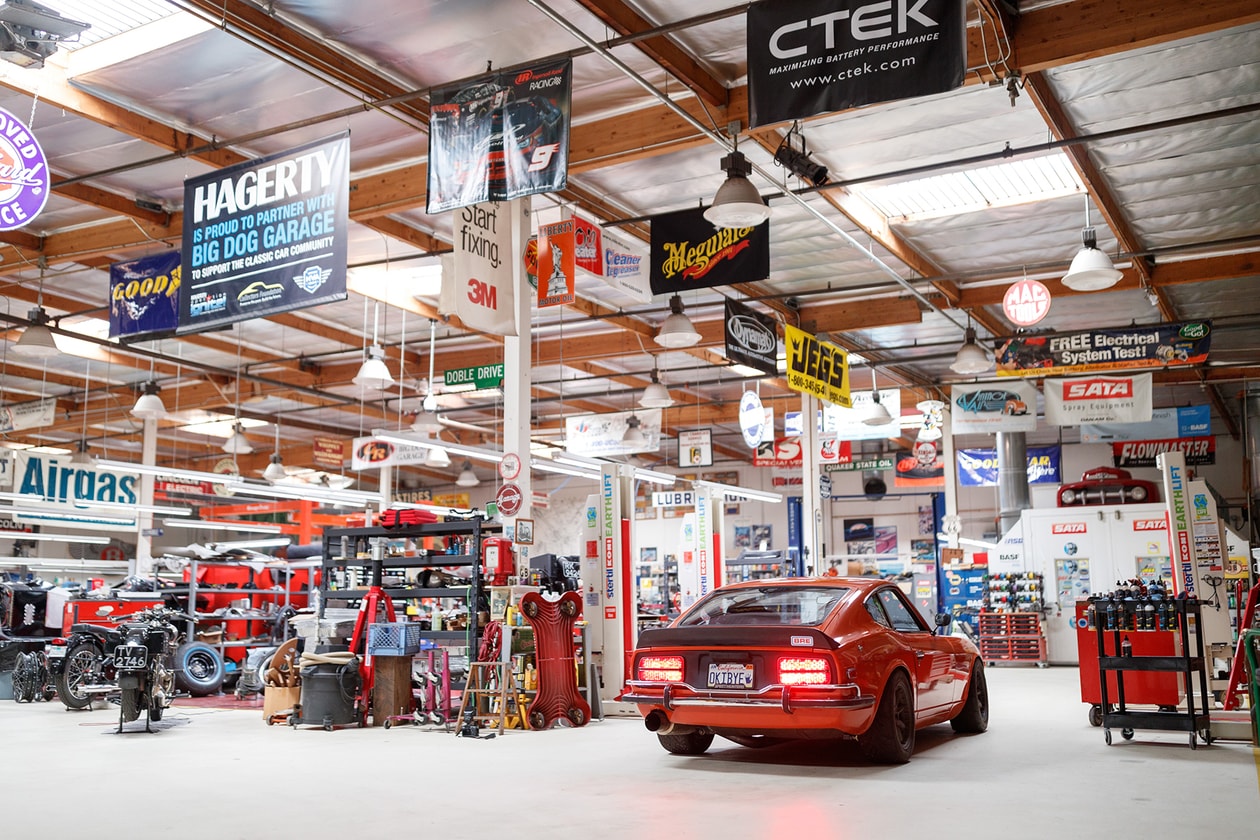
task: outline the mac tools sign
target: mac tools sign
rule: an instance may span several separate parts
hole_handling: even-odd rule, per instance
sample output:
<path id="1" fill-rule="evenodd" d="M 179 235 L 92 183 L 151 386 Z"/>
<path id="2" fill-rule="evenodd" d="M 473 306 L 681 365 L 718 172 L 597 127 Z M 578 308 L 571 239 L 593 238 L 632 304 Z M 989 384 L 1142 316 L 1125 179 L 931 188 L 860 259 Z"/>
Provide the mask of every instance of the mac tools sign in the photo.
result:
<path id="1" fill-rule="evenodd" d="M 875 103 L 935 94 L 957 88 L 963 83 L 966 63 L 966 21 L 964 0 L 768 0 L 752 4 L 747 13 L 747 39 L 750 121 L 754 127 Z"/>
<path id="2" fill-rule="evenodd" d="M 244 320 L 345 299 L 350 145 L 347 131 L 336 137 L 242 163 L 185 182 L 181 264 L 185 290 L 180 293 L 179 333 L 193 333 Z"/>

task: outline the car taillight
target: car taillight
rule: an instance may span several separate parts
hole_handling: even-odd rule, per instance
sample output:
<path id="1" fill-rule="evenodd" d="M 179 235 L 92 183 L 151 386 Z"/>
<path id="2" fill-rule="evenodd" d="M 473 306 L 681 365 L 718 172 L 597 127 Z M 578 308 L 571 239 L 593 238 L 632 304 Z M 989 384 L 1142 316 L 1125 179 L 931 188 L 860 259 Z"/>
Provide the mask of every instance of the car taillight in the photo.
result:
<path id="1" fill-rule="evenodd" d="M 782 657 L 778 661 L 779 682 L 784 685 L 822 685 L 830 682 L 830 669 L 828 660 L 820 658 Z"/>
<path id="2" fill-rule="evenodd" d="M 56 646 L 66 646 L 69 642 L 64 638 L 54 638 L 47 643 Z"/>
<path id="3" fill-rule="evenodd" d="M 683 658 L 679 656 L 648 656 L 639 657 L 637 669 L 638 679 L 645 681 L 672 682 L 681 682 L 683 678 Z"/>

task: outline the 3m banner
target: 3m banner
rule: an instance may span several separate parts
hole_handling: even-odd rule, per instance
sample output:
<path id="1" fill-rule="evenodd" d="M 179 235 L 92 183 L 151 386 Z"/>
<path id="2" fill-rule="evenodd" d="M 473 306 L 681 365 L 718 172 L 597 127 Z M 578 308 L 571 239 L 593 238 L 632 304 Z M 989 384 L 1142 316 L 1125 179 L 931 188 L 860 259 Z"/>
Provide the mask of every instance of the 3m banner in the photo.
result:
<path id="1" fill-rule="evenodd" d="M 769 276 L 769 224 L 764 223 L 755 227 L 732 229 L 716 229 L 703 215 L 703 209 L 695 208 L 652 217 L 651 224 L 650 284 L 653 294 L 668 294 L 687 290 L 763 280 Z"/>
<path id="2" fill-rule="evenodd" d="M 1197 466 L 1211 465 L 1215 463 L 1215 437 L 1211 436 L 1154 440 L 1140 440 L 1118 441 L 1112 443 L 1113 465 L 1117 467 L 1155 467 L 1157 456 L 1165 452 L 1180 451 L 1184 456 L 1186 465 Z"/>
<path id="3" fill-rule="evenodd" d="M 603 278 L 608 285 L 640 303 L 650 303 L 653 297 L 648 269 L 648 260 L 632 246 L 605 233 L 603 237 Z"/>
<path id="4" fill-rule="evenodd" d="M 182 274 L 179 251 L 170 251 L 110 265 L 110 314 L 109 337 L 124 339 L 140 335 L 173 334 L 179 324 L 179 303 Z"/>
<path id="5" fill-rule="evenodd" d="M 1146 422 L 1152 418 L 1152 375 L 1148 373 L 1127 376 L 1097 376 L 1069 379 L 1046 379 L 1044 385 L 1046 420 L 1052 425 L 1066 426 L 1100 422 L 1113 423 Z"/>
<path id="6" fill-rule="evenodd" d="M 520 202 L 489 202 L 462 208 L 457 215 L 455 226 L 453 267 L 457 315 L 468 327 L 488 333 L 505 336 L 516 335 L 513 272 L 512 262 L 507 256 L 512 253 L 510 214 L 522 211 Z"/>
<path id="7" fill-rule="evenodd" d="M 745 365 L 772 376 L 777 374 L 777 357 L 778 339 L 775 320 L 740 303 L 727 298 L 725 305 L 725 349 L 727 358 L 736 363 Z"/>
<path id="8" fill-rule="evenodd" d="M 952 386 L 951 398 L 954 408 L 952 415 L 952 429 L 955 434 L 1007 432 L 1030 432 L 1036 430 L 1036 408 L 1037 390 L 1030 382 L 1012 382 L 1001 386 L 978 384 L 957 384 Z"/>
<path id="9" fill-rule="evenodd" d="M 962 449 L 957 451 L 958 480 L 960 485 L 973 487 L 998 486 L 998 458 L 996 449 Z M 1057 446 L 1035 446 L 1027 448 L 1027 483 L 1061 484 L 1061 448 Z"/>
<path id="10" fill-rule="evenodd" d="M 602 233 L 600 228 L 594 224 L 577 216 L 573 216 L 575 246 L 574 251 L 575 263 L 578 267 L 595 275 L 602 276 L 604 272 L 604 256 L 602 252 Z"/>
<path id="11" fill-rule="evenodd" d="M 460 85 L 433 89 L 430 102 L 428 187 L 427 212 L 431 214 L 488 201 L 503 201 L 534 194 L 558 191 L 567 187 L 572 62 L 568 59 L 529 69 L 491 74 Z"/>
<path id="12" fill-rule="evenodd" d="M 181 295 L 178 333 L 192 333 L 239 321 L 345 299 L 350 142 L 346 131 L 333 138 L 249 161 L 185 181 L 181 265 L 190 272 Z"/>
<path id="13" fill-rule="evenodd" d="M 995 353 L 998 376 L 1046 376 L 1121 369 L 1161 369 L 1176 365 L 1201 364 L 1207 362 L 1211 333 L 1211 321 L 1196 321 L 1087 331 L 1050 335 L 1016 336 L 1004 342 Z"/>
<path id="14" fill-rule="evenodd" d="M 1154 409 L 1150 422 L 1127 424 L 1084 424 L 1080 430 L 1081 443 L 1091 443 L 1121 441 L 1149 441 L 1207 436 L 1211 434 L 1210 415 L 1210 406 L 1203 404 L 1187 406 Z"/>
<path id="15" fill-rule="evenodd" d="M 751 4 L 747 13 L 747 41 L 750 123 L 754 127 L 875 103 L 941 93 L 961 86 L 966 69 L 966 21 L 964 0 L 767 0 Z"/>
<path id="16" fill-rule="evenodd" d="M 538 278 L 537 286 L 538 292 L 537 304 L 539 308 L 572 304 L 575 300 L 576 266 L 576 254 L 575 223 L 571 218 L 557 223 L 539 226 L 536 248 L 536 265 L 532 273 Z M 527 272 L 529 260 L 527 250 Z"/>
<path id="17" fill-rule="evenodd" d="M 790 389 L 800 392 L 812 394 L 824 400 L 846 408 L 851 407 L 847 355 L 843 349 L 785 323 L 784 328 L 787 353 L 787 367 L 786 380 Z"/>

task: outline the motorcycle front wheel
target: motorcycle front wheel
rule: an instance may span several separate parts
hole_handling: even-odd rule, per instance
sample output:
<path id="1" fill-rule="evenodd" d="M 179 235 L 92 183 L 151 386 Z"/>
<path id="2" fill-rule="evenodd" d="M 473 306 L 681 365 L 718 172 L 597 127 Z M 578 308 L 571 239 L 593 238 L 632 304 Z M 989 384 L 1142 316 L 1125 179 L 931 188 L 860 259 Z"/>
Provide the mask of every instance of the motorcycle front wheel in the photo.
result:
<path id="1" fill-rule="evenodd" d="M 67 709 L 80 710 L 91 706 L 92 696 L 82 690 L 84 686 L 94 682 L 103 656 L 100 650 L 90 643 L 83 642 L 71 647 L 67 652 L 55 681 L 57 692 Z"/>

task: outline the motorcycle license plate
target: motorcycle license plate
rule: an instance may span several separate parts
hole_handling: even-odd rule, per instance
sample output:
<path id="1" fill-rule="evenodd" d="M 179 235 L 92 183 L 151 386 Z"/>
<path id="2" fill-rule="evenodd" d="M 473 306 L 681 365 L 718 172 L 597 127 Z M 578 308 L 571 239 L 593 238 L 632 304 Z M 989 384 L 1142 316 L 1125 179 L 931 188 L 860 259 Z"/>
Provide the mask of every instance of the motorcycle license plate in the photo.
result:
<path id="1" fill-rule="evenodd" d="M 145 647 L 131 646 L 118 646 L 115 651 L 114 660 L 115 668 L 144 668 L 147 662 L 148 651 Z"/>
<path id="2" fill-rule="evenodd" d="M 57 659 L 64 658 L 66 654 L 67 648 L 66 646 L 56 646 L 50 645 L 45 648 L 45 655 L 50 659 Z"/>
<path id="3" fill-rule="evenodd" d="M 754 681 L 754 670 L 752 664 L 734 663 L 711 663 L 709 667 L 708 688 L 735 688 L 748 689 L 753 687 Z"/>

